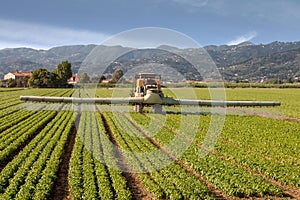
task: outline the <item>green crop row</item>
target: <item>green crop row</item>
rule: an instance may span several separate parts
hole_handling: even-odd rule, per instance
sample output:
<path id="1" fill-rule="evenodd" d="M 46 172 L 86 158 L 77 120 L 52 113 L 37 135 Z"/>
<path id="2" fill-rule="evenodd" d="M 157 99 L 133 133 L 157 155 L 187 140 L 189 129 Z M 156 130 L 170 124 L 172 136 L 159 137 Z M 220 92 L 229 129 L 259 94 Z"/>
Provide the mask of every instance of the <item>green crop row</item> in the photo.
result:
<path id="1" fill-rule="evenodd" d="M 124 116 L 119 113 L 115 113 L 115 119 L 111 113 L 105 113 L 104 115 L 117 141 L 122 148 L 127 161 L 131 168 L 139 172 L 145 172 L 138 174 L 144 185 L 154 198 L 189 199 L 193 199 L 212 198 L 209 191 L 204 183 L 203 183 L 189 173 L 179 165 L 172 160 L 163 152 L 158 149 L 149 139 L 145 137 L 141 131 Z"/>
<path id="2" fill-rule="evenodd" d="M 0 154 L 0 160 L 1 162 L 14 153 L 18 148 L 24 144 L 33 137 L 39 131 L 51 120 L 52 120 L 56 113 L 55 111 L 47 111 L 43 112 L 40 113 L 43 113 L 31 123 L 28 127 L 18 131 L 13 132 L 13 131 L 9 134 L 7 134 L 12 136 L 6 139 L 8 140 L 3 141 L 3 142 L 0 149 L 1 149 Z M 42 119 L 39 118 L 42 117 Z"/>
<path id="3" fill-rule="evenodd" d="M 24 184 L 20 188 L 16 196 L 16 199 L 30 199 L 34 196 L 36 200 L 37 199 L 42 199 L 50 195 L 50 192 L 53 185 L 53 181 L 59 165 L 61 156 L 64 150 L 64 146 L 67 140 L 67 138 L 73 126 L 71 121 L 73 121 L 72 117 L 72 113 L 69 113 L 66 120 L 64 122 L 56 131 L 61 134 L 56 137 L 52 138 L 52 140 L 48 143 L 46 147 L 32 166 L 26 178 Z M 38 193 L 33 195 L 36 191 Z"/>
<path id="4" fill-rule="evenodd" d="M 11 162 L 7 164 L 1 172 L 0 187 L 0 199 L 11 199 L 15 198 L 20 199 L 31 199 L 35 196 L 36 199 L 44 199 L 42 197 L 49 195 L 53 184 L 60 160 L 69 133 L 73 125 L 72 112 L 61 112 L 14 158 Z"/>
<path id="5" fill-rule="evenodd" d="M 4 130 L 13 126 L 17 124 L 30 116 L 34 114 L 34 111 L 30 111 L 20 110 L 10 115 L 8 115 L 9 113 L 0 120 L 0 137 L 4 135 L 5 134 L 1 134 Z"/>
<path id="6" fill-rule="evenodd" d="M 65 119 L 64 123 L 67 123 L 65 128 L 59 130 L 59 131 L 63 131 L 62 135 L 51 155 L 51 156 L 46 165 L 46 168 L 43 170 L 41 178 L 39 180 L 37 186 L 36 184 L 35 194 L 32 198 L 37 200 L 41 199 L 45 199 L 47 198 L 51 195 L 51 191 L 54 185 L 54 182 L 56 178 L 56 174 L 58 170 L 60 162 L 61 161 L 63 152 L 64 152 L 65 146 L 67 142 L 69 134 L 72 130 L 74 127 L 74 118 L 72 118 L 71 119 L 72 114 L 73 116 L 74 117 L 73 113 L 69 112 L 68 113 L 69 117 L 70 116 L 68 123 Z M 22 195 L 19 196 L 23 197 Z"/>
<path id="7" fill-rule="evenodd" d="M 218 188 L 224 191 L 229 195 L 244 197 L 251 196 L 267 196 L 271 195 L 280 196 L 282 195 L 282 191 L 278 188 L 267 182 L 262 178 L 258 177 L 243 169 L 215 155 L 209 154 L 202 158 L 199 153 L 204 150 L 202 150 L 200 145 L 198 146 L 192 143 L 191 143 L 189 147 L 180 158 L 185 163 L 194 170 L 206 179 L 212 183 Z M 177 132 L 171 131 L 172 127 L 172 117 L 176 118 L 173 120 L 174 124 L 178 123 L 176 115 L 170 115 L 168 124 L 164 126 L 168 129 L 162 129 L 162 131 L 154 136 L 154 139 L 162 145 L 162 146 L 167 145 L 168 139 L 165 138 L 174 138 L 174 134 Z M 183 135 L 182 142 L 187 141 L 186 138 L 193 140 L 195 138 L 189 138 L 189 128 L 185 129 L 181 129 L 179 133 Z M 177 152 L 172 152 L 172 149 L 176 149 L 176 146 L 171 146 L 167 149 L 169 149 L 171 153 L 176 155 Z M 143 117 L 148 117 L 144 115 L 139 118 L 143 121 Z M 203 137 L 200 138 L 203 140 Z"/>
<path id="8" fill-rule="evenodd" d="M 297 141 L 300 139 L 297 130 L 300 130 L 300 126 L 296 123 L 258 117 L 243 117 L 239 116 L 240 123 L 236 116 L 228 116 L 226 122 L 222 135 L 218 137 L 218 142 L 215 148 L 217 152 L 238 163 L 250 168 L 254 171 L 274 180 L 279 181 L 284 185 L 299 187 L 300 181 L 299 155 L 297 153 L 299 150 L 299 145 Z M 202 141 L 206 134 L 207 128 L 202 126 L 209 123 L 208 117 L 201 117 L 201 128 L 199 128 L 199 134 L 194 138 L 194 141 Z M 178 117 L 174 115 L 174 123 L 178 123 Z M 196 128 L 194 124 L 190 123 L 186 125 Z M 272 126 L 269 126 L 270 122 L 272 122 Z"/>
<path id="9" fill-rule="evenodd" d="M 126 180 L 123 176 L 117 164 L 118 160 L 115 156 L 113 147 L 107 137 L 103 123 L 100 114 L 96 116 L 94 112 L 82 112 L 74 148 L 70 162 L 69 183 L 71 190 L 71 194 L 74 199 L 90 198 L 99 199 L 131 199 L 131 193 L 126 184 Z"/>
<path id="10" fill-rule="evenodd" d="M 270 179 L 279 181 L 283 184 L 298 187 L 300 182 L 299 160 L 297 152 L 299 150 L 297 142 L 298 140 L 297 128 L 298 124 L 271 119 L 266 119 L 259 117 L 239 117 L 240 119 L 247 120 L 247 122 L 239 123 L 237 125 L 237 117 L 233 116 L 228 116 L 222 135 L 217 137 L 218 141 L 215 149 L 218 153 L 244 166 L 248 167 L 257 173 L 262 174 Z M 190 139 L 201 144 L 207 132 L 208 126 L 210 120 L 209 117 L 202 117 L 198 124 L 201 124 L 195 137 Z M 176 115 L 169 115 L 169 119 L 175 123 L 179 123 L 180 118 Z M 188 127 L 197 128 L 195 124 L 191 123 L 187 123 L 186 130 L 188 130 Z M 253 129 L 255 123 L 256 125 L 265 124 L 258 129 Z M 184 136 L 188 136 L 187 132 L 183 132 Z M 172 126 L 166 124 L 172 131 Z M 273 125 L 274 126 L 269 126 L 271 120 Z M 157 116 L 156 116 L 151 118 L 157 119 Z M 267 139 L 267 143 L 263 140 Z M 228 138 L 224 138 L 225 135 Z"/>
<path id="11" fill-rule="evenodd" d="M 280 120 L 263 118 L 261 117 L 252 117 L 246 116 L 242 117 L 232 116 L 226 118 L 227 119 L 222 136 L 230 140 L 238 143 L 245 148 L 260 152 L 260 153 L 279 161 L 283 161 L 288 164 L 300 165 L 300 154 L 299 156 L 300 145 L 298 141 L 300 141 L 300 137 L 299 132 L 300 128 L 300 124 L 295 122 L 289 122 Z"/>

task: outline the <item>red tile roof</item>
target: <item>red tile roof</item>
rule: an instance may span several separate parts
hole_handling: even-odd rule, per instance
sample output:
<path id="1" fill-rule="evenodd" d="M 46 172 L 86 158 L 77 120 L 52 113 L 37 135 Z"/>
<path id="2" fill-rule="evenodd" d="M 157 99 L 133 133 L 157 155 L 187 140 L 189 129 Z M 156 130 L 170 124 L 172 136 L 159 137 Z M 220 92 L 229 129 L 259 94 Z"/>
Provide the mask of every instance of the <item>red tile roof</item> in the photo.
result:
<path id="1" fill-rule="evenodd" d="M 16 76 L 23 77 L 27 76 L 31 76 L 32 74 L 32 72 L 21 72 L 15 71 L 17 72 L 12 72 L 12 74 L 14 74 Z"/>

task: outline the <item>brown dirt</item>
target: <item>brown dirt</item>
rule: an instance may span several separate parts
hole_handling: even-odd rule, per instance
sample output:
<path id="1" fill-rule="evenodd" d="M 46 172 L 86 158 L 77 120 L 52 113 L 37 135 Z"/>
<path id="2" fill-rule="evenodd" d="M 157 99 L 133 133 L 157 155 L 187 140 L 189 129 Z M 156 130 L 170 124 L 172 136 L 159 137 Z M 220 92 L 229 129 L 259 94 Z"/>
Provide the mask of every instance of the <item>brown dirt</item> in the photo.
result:
<path id="1" fill-rule="evenodd" d="M 153 199 L 151 195 L 142 183 L 142 182 L 137 173 L 131 171 L 129 166 L 118 144 L 114 135 L 109 126 L 107 121 L 103 115 L 101 114 L 102 119 L 106 130 L 112 143 L 116 146 L 117 146 L 117 150 L 115 153 L 117 158 L 119 158 L 119 162 L 118 163 L 121 169 L 123 169 L 122 175 L 126 178 L 128 187 L 132 193 L 133 197 L 133 199 L 139 200 L 141 199 L 145 200 L 149 200 Z"/>

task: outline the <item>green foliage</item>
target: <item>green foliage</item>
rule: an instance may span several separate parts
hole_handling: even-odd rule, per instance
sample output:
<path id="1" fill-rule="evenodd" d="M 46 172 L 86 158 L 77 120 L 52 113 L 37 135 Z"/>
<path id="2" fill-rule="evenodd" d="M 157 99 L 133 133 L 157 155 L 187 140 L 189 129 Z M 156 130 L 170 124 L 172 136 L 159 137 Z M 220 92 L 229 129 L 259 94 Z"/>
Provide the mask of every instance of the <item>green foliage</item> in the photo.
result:
<path id="1" fill-rule="evenodd" d="M 30 79 L 29 78 L 29 83 L 30 87 L 47 87 L 51 82 L 50 76 L 50 72 L 47 69 L 43 68 L 38 68 L 38 69 L 34 71 Z"/>
<path id="2" fill-rule="evenodd" d="M 9 80 L 8 78 L 7 85 L 9 87 L 16 87 L 17 85 L 17 83 L 15 79 L 10 78 Z"/>
<path id="3" fill-rule="evenodd" d="M 29 80 L 29 86 L 32 87 L 44 88 L 45 87 L 66 87 L 67 85 L 67 81 L 72 75 L 71 65 L 72 64 L 67 61 L 63 61 L 62 63 L 57 66 L 59 67 L 52 72 L 49 72 L 47 69 L 41 68 L 36 69 L 33 73 Z"/>
<path id="4" fill-rule="evenodd" d="M 0 149 L 0 160 L 1 162 L 14 153 L 17 149 L 19 147 L 25 143 L 26 141 L 31 139 L 36 133 L 38 131 L 53 118 L 56 113 L 54 112 L 56 111 L 45 111 L 36 114 L 24 121 L 24 123 L 20 126 L 11 131 L 4 135 L 0 135 L 2 136 L 0 140 L 1 144 Z M 38 122 L 36 121 L 39 120 Z"/>
<path id="5" fill-rule="evenodd" d="M 170 115 L 168 119 L 170 122 L 166 122 L 166 126 L 169 131 L 163 131 L 155 135 L 155 140 L 164 147 L 169 143 L 169 139 L 165 139 L 174 137 L 174 134 L 178 135 L 187 141 L 193 140 L 193 143 L 190 144 L 188 148 L 180 158 L 185 163 L 192 169 L 203 177 L 228 194 L 234 196 L 242 197 L 255 196 L 282 196 L 282 190 L 271 184 L 259 176 L 256 176 L 245 170 L 238 165 L 232 162 L 228 162 L 229 158 L 223 156 L 220 156 L 212 151 L 207 150 L 201 146 L 205 135 L 202 134 L 207 134 L 205 131 L 210 122 L 208 116 L 205 121 L 201 120 L 200 133 L 194 138 L 190 138 L 189 133 L 189 129 L 195 129 L 196 122 L 192 120 L 180 125 L 185 127 L 174 131 L 174 124 L 177 125 L 181 121 L 178 115 Z M 151 119 L 158 123 L 161 123 L 154 114 L 150 114 Z M 208 155 L 204 157 L 199 156 L 201 151 L 207 151 Z M 172 153 L 172 147 L 168 150 Z M 240 151 L 235 148 L 232 148 L 236 151 Z M 260 187 L 256 187 L 258 183 Z"/>
<path id="6" fill-rule="evenodd" d="M 45 199 L 49 197 L 56 175 L 60 161 L 61 156 L 64 150 L 64 146 L 67 140 L 68 135 L 74 125 L 72 117 L 74 113 L 70 112 L 61 112 L 21 151 L 1 172 L 0 185 L 0 199 Z M 41 124 L 36 122 L 37 126 L 41 126 Z"/>
<path id="7" fill-rule="evenodd" d="M 10 79 L 7 80 L 7 87 L 16 87 L 17 85 L 17 83 L 15 79 L 10 78 Z"/>
<path id="8" fill-rule="evenodd" d="M 61 61 L 63 62 L 59 64 L 57 68 L 53 73 L 54 73 L 58 75 L 58 79 L 61 81 L 61 85 L 63 86 L 67 85 L 67 80 L 72 76 L 71 63 L 70 63 L 67 61 Z"/>
<path id="9" fill-rule="evenodd" d="M 299 137 L 300 123 L 252 116 L 226 116 L 226 123 L 214 149 L 205 158 L 199 157 L 199 152 L 202 148 L 202 144 L 211 123 L 211 115 L 204 116 L 168 114 L 164 115 L 132 113 L 128 114 L 107 112 L 103 113 L 82 111 L 79 126 L 71 159 L 68 180 L 72 199 L 83 199 L 87 198 L 102 199 L 128 199 L 132 198 L 127 181 L 119 167 L 120 158 L 132 169 L 148 172 L 136 174 L 153 199 L 210 199 L 214 198 L 207 186 L 189 171 L 193 170 L 220 192 L 227 194 L 231 198 L 239 197 L 246 198 L 277 199 L 285 195 L 278 185 L 282 185 L 283 189 L 291 187 L 297 190 L 300 186 L 299 167 L 300 163 L 299 144 Z M 52 192 L 58 169 L 68 136 L 74 127 L 74 117 L 72 112 L 66 111 L 57 112 L 53 110 L 55 106 L 51 104 L 46 105 L 46 111 L 37 111 L 19 110 L 20 102 L 18 98 L 21 94 L 38 95 L 69 96 L 74 92 L 69 89 L 31 89 L 21 90 L 1 89 L 0 122 L 0 162 L 5 163 L 0 172 L 0 199 L 49 199 Z M 297 89 L 256 89 L 250 88 L 244 89 L 226 89 L 227 98 L 233 100 L 279 100 L 283 103 L 280 107 L 264 109 L 264 113 L 299 117 L 299 103 L 300 94 Z M 160 163 L 172 159 L 164 153 L 157 153 L 158 148 L 157 144 L 164 147 L 166 152 L 177 155 L 175 149 L 182 143 L 177 143 L 173 146 L 166 146 L 176 136 L 182 137 L 182 142 L 186 142 L 190 145 L 183 155 L 177 157 L 177 162 L 172 162 L 167 166 L 160 169 Z M 193 88 L 198 98 L 209 98 L 209 91 L 205 88 Z M 113 90 L 103 89 L 98 89 L 96 94 L 105 97 L 111 96 Z M 119 156 L 111 141 L 111 135 L 119 147 L 119 153 L 123 153 L 123 158 Z M 262 111 L 262 109 L 243 108 L 243 111 Z M 150 152 L 155 152 L 155 156 L 139 156 Z M 156 141 L 155 145 L 144 134 L 152 135 L 151 139 Z M 154 133 L 152 129 L 153 125 L 160 128 Z M 191 137 L 193 129 L 197 132 L 195 136 Z M 70 109 L 72 105 L 67 105 L 66 109 Z M 173 91 L 166 91 L 171 96 Z M 16 149 L 21 148 L 16 155 Z M 155 168 L 159 170 L 146 171 Z M 100 110 L 105 106 L 98 106 Z M 11 161 L 5 164 L 6 159 Z"/>
<path id="10" fill-rule="evenodd" d="M 22 77 L 16 80 L 17 84 L 16 86 L 19 87 L 28 87 L 28 82 L 30 77 L 28 76 L 24 76 L 26 77 Z"/>
<path id="11" fill-rule="evenodd" d="M 82 112 L 81 116 L 75 144 L 70 163 L 69 180 L 71 196 L 75 199 L 89 198 L 100 199 L 131 199 L 131 193 L 126 184 L 126 179 L 123 177 L 121 172 L 118 168 L 117 159 L 112 144 L 107 138 L 101 117 L 98 113 L 90 112 Z"/>
<path id="12" fill-rule="evenodd" d="M 178 164 L 174 163 L 167 155 L 161 152 L 158 152 L 158 148 L 149 140 L 142 133 L 127 117 L 119 113 L 113 113 L 103 113 L 115 138 L 123 152 L 130 152 L 125 155 L 130 168 L 144 173 L 140 173 L 138 174 L 144 185 L 154 198 L 159 199 L 211 199 L 213 198 L 205 185 L 195 177 L 190 175 L 187 171 Z M 139 124 L 143 122 L 145 117 L 141 114 L 136 114 L 139 115 L 135 119 Z M 169 165 L 162 167 L 164 162 L 169 162 Z M 163 137 L 170 139 L 165 133 L 162 133 Z M 151 152 L 156 152 L 155 154 L 151 156 Z"/>

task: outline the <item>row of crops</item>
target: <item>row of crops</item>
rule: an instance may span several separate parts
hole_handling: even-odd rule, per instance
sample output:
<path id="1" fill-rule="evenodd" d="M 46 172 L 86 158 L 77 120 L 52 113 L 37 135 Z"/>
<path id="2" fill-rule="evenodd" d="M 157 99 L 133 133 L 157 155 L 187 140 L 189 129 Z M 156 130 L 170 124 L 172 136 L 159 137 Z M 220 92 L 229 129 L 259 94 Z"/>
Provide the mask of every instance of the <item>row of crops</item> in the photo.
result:
<path id="1" fill-rule="evenodd" d="M 277 195 L 281 194 L 280 190 L 274 188 L 273 185 L 283 188 L 287 185 L 293 188 L 299 188 L 300 178 L 299 160 L 297 150 L 299 153 L 299 136 L 300 124 L 270 119 L 263 119 L 259 117 L 246 117 L 228 116 L 223 132 L 218 138 L 218 141 L 212 153 L 214 157 L 227 162 L 227 165 L 233 165 L 239 168 L 234 170 L 234 175 L 238 177 L 237 182 L 241 181 L 241 177 L 245 178 L 247 175 L 238 175 L 238 171 L 250 172 L 251 175 L 255 175 L 255 180 L 250 177 L 246 178 L 248 182 L 247 187 L 256 187 L 247 189 L 241 193 L 247 195 L 247 191 L 256 195 L 260 193 L 272 193 Z M 202 116 L 199 122 L 198 133 L 193 139 L 193 143 L 199 148 L 203 142 L 203 138 L 206 137 L 210 116 Z M 169 120 L 172 124 L 179 121 L 178 116 L 170 115 Z M 202 173 L 203 167 L 199 164 L 204 160 L 198 159 L 195 171 L 199 166 Z M 181 132 L 175 132 L 175 134 L 181 134 L 186 138 L 188 133 Z M 187 127 L 193 127 L 194 123 L 187 123 Z M 231 183 L 236 185 L 235 179 L 230 178 Z M 237 192 L 232 190 L 233 186 L 230 186 L 228 192 Z M 187 163 L 192 160 L 183 156 Z M 204 159 L 209 163 L 210 155 Z M 211 181 L 215 181 L 217 175 L 214 175 Z M 192 150 L 197 153 L 197 147 Z M 257 130 L 257 125 L 262 128 Z M 223 167 L 229 170 L 229 166 Z M 171 131 L 172 126 L 168 125 Z M 268 126 L 271 122 L 273 125 Z M 155 119 L 159 118 L 155 115 Z M 265 181 L 262 182 L 262 177 Z M 260 185 L 256 183 L 261 182 Z M 221 180 L 226 178 L 222 177 Z M 270 187 L 271 191 L 267 188 Z M 262 190 L 263 187 L 266 191 Z M 253 193 L 258 192 L 257 194 Z"/>
<path id="2" fill-rule="evenodd" d="M 67 142 L 67 138 L 74 127 L 74 120 L 73 113 L 68 111 L 61 112 L 57 112 L 57 105 L 48 104 L 36 104 L 32 110 L 27 110 L 19 99 L 19 95 L 28 94 L 28 90 L 12 90 L 1 97 L 1 104 L 0 113 L 1 117 L 0 138 L 1 149 L 0 150 L 0 161 L 1 165 L 0 178 L 0 199 L 45 199 L 50 196 L 64 149 Z M 72 94 L 72 90 L 52 90 L 47 89 L 43 90 L 30 90 L 31 95 L 51 95 L 68 96 Z"/>
<path id="3" fill-rule="evenodd" d="M 122 172 L 118 165 L 118 160 L 114 152 L 113 146 L 109 140 L 104 128 L 104 124 L 100 123 L 101 117 L 99 113 L 89 112 L 82 112 L 72 155 L 70 162 L 69 183 L 72 197 L 75 199 L 129 199 L 132 197 L 131 193 L 126 184 L 126 179 L 122 176 Z"/>
<path id="4" fill-rule="evenodd" d="M 254 175 L 249 172 L 242 169 L 226 160 L 219 157 L 215 155 L 209 154 L 203 158 L 199 156 L 199 152 L 201 149 L 201 145 L 198 145 L 190 143 L 187 149 L 178 159 L 191 169 L 192 169 L 198 174 L 203 177 L 211 183 L 216 187 L 224 191 L 229 195 L 245 197 L 250 196 L 266 196 L 270 195 L 281 196 L 281 189 L 274 186 L 263 179 Z M 170 131 L 167 127 L 163 127 L 161 131 L 153 137 L 158 143 L 158 144 L 162 146 L 166 146 L 174 137 L 174 132 Z M 168 150 L 171 154 L 176 155 L 177 151 L 176 147 L 170 148 L 169 146 Z M 141 119 L 136 123 L 143 123 L 145 120 L 140 116 L 134 119 Z M 182 144 L 186 139 L 186 134 L 185 137 L 182 137 Z M 176 117 L 175 115 L 170 118 Z M 259 187 L 256 187 L 258 183 Z M 173 121 L 171 124 L 175 122 Z"/>
<path id="5" fill-rule="evenodd" d="M 5 94 L 0 97 L 0 199 L 50 199 L 57 195 L 64 195 L 57 198 L 86 199 L 206 199 L 241 197 L 246 198 L 298 198 L 300 189 L 300 145 L 300 123 L 252 116 L 238 116 L 234 115 L 226 116 L 226 120 L 221 134 L 208 134 L 211 118 L 210 114 L 202 115 L 184 114 L 186 115 L 170 114 L 162 115 L 150 113 L 129 113 L 115 107 L 113 113 L 110 106 L 96 106 L 91 111 L 91 106 L 84 105 L 78 106 L 74 110 L 74 105 L 65 105 L 38 103 L 34 105 L 23 103 L 19 100 L 19 95 L 72 96 L 73 89 L 31 89 L 27 90 L 13 90 L 1 93 Z M 67 163 L 67 171 L 64 175 L 68 179 L 63 187 L 68 191 L 61 194 L 57 193 L 55 186 L 61 177 L 59 173 L 62 163 Z M 96 91 L 97 96 L 109 97 L 114 91 L 106 89 Z M 75 95 L 88 97 L 91 93 L 83 91 L 75 91 Z M 215 142 L 215 147 L 211 149 L 205 146 L 205 141 Z M 73 149 L 70 153 L 70 160 L 65 161 L 67 147 Z M 70 138 L 76 133 L 74 144 Z"/>

